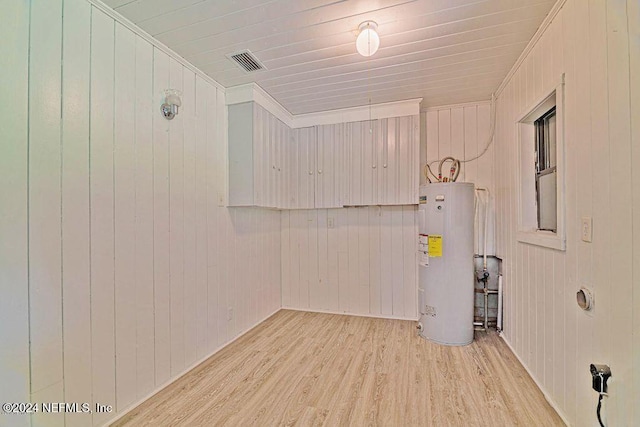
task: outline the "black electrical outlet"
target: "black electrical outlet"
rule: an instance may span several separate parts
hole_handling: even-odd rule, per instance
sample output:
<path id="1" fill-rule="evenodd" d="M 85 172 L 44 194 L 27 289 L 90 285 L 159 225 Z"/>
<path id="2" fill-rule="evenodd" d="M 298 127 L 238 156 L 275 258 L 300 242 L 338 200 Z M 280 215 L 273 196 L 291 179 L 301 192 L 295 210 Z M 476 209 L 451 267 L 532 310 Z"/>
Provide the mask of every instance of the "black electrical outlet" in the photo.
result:
<path id="1" fill-rule="evenodd" d="M 607 381 L 611 376 L 611 371 L 608 365 L 594 364 L 590 364 L 590 371 L 592 375 L 592 386 L 595 391 L 601 394 L 607 394 Z"/>

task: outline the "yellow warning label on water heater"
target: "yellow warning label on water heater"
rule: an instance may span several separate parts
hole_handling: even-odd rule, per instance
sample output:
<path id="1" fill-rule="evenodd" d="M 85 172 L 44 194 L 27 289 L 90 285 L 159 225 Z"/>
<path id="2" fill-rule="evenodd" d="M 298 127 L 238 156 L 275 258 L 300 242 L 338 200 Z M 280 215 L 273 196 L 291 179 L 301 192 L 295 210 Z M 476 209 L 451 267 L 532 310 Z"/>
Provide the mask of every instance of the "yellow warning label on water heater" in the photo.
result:
<path id="1" fill-rule="evenodd" d="M 442 257 L 442 235 L 428 235 L 428 251 L 429 257 Z"/>

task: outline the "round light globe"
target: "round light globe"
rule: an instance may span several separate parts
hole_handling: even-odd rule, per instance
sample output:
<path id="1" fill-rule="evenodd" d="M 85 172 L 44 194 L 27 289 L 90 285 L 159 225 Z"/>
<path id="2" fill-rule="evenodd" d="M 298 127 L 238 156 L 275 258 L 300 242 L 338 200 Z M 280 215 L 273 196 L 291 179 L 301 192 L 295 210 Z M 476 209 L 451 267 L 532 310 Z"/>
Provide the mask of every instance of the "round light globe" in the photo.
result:
<path id="1" fill-rule="evenodd" d="M 356 41 L 356 47 L 359 54 L 366 57 L 370 56 L 376 53 L 380 44 L 380 40 L 376 30 L 377 26 L 373 21 L 368 21 L 360 24 L 360 32 Z"/>

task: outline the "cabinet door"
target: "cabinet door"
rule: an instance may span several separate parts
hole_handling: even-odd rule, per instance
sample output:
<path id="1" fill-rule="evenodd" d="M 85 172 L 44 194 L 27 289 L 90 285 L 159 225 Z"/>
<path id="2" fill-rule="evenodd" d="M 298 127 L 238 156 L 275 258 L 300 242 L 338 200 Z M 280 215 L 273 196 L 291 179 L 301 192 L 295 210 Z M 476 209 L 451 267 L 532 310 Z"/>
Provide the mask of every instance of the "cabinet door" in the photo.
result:
<path id="1" fill-rule="evenodd" d="M 418 199 L 419 167 L 419 125 L 418 116 L 407 116 L 381 120 L 379 139 L 379 156 L 382 167 L 378 189 L 379 204 L 391 205 L 410 204 L 416 204 Z"/>
<path id="2" fill-rule="evenodd" d="M 268 150 L 267 163 L 269 168 L 267 180 L 267 191 L 266 189 L 267 196 L 265 206 L 270 207 L 275 207 L 277 198 L 277 141 L 278 137 L 277 132 L 277 120 L 273 115 L 269 114 L 268 121 L 267 142 Z"/>
<path id="3" fill-rule="evenodd" d="M 397 204 L 418 204 L 419 170 L 419 116 L 405 116 L 396 118 L 397 137 L 399 142 L 397 155 L 398 169 L 397 180 L 398 178 L 398 197 L 396 201 Z"/>
<path id="4" fill-rule="evenodd" d="M 362 205 L 363 201 L 363 174 L 362 170 L 363 160 L 363 152 L 364 122 L 351 122 L 347 124 L 346 141 L 348 148 L 348 164 L 349 196 L 348 205 Z"/>
<path id="5" fill-rule="evenodd" d="M 395 118 L 386 119 L 387 122 L 385 135 L 383 138 L 383 163 L 382 184 L 384 187 L 384 197 L 380 200 L 380 204 L 395 205 L 398 199 L 398 155 L 400 142 L 398 136 L 397 122 Z"/>
<path id="6" fill-rule="evenodd" d="M 348 167 L 349 205 L 366 205 L 377 204 L 377 199 L 379 176 L 379 166 L 376 154 L 377 132 L 377 121 L 364 121 L 360 122 L 352 122 L 347 125 L 347 132 L 348 156 L 349 160 Z"/>
<path id="7" fill-rule="evenodd" d="M 379 203 L 378 198 L 378 177 L 379 173 L 377 159 L 377 151 L 376 146 L 378 141 L 376 136 L 377 132 L 377 127 L 379 120 L 363 122 L 361 139 L 362 145 L 361 153 L 362 155 L 361 167 L 362 175 L 362 195 L 361 204 L 366 205 L 374 205 Z"/>
<path id="8" fill-rule="evenodd" d="M 290 129 L 283 123 L 279 121 L 280 129 L 280 139 L 281 149 L 279 159 L 280 157 L 279 183 L 280 181 L 280 199 L 278 204 L 278 208 L 287 209 L 291 208 L 291 187 L 292 181 L 289 179 L 291 166 L 290 157 Z"/>
<path id="9" fill-rule="evenodd" d="M 342 206 L 341 199 L 341 194 L 344 194 L 345 190 L 340 180 L 344 181 L 344 177 L 346 170 L 344 159 L 345 154 L 344 145 L 344 124 L 330 124 L 317 127 L 316 171 L 315 190 L 315 208 L 333 208 Z"/>
<path id="10" fill-rule="evenodd" d="M 298 172 L 298 207 L 303 209 L 314 208 L 315 180 L 315 165 L 316 137 L 315 126 L 308 128 L 303 128 L 295 129 L 296 136 L 295 143 L 297 145 L 298 163 L 299 167 Z"/>
<path id="11" fill-rule="evenodd" d="M 287 128 L 287 147 L 285 151 L 287 160 L 286 159 L 287 166 L 285 174 L 285 178 L 288 183 L 288 200 L 287 209 L 294 209 L 301 208 L 299 198 L 299 170 L 298 153 L 297 134 L 296 129 L 291 129 Z"/>
<path id="12" fill-rule="evenodd" d="M 246 165 L 246 167 L 254 167 L 254 176 L 254 205 L 263 207 L 266 202 L 266 185 L 269 172 L 268 163 L 264 160 L 268 153 L 268 147 L 267 143 L 268 135 L 268 115 L 267 111 L 257 104 L 253 103 L 253 112 L 254 116 L 253 121 L 254 131 L 253 138 L 253 165 Z"/>

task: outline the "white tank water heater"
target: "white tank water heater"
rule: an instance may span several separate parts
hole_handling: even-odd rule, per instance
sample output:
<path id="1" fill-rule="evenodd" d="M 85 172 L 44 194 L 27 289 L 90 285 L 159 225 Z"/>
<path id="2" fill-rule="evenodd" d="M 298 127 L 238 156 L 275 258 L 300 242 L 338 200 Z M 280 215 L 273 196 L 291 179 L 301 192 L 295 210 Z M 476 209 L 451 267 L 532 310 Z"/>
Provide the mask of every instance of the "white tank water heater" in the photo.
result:
<path id="1" fill-rule="evenodd" d="M 420 335 L 439 344 L 452 345 L 467 345 L 473 341 L 474 329 L 473 321 L 474 307 L 474 239 L 473 235 L 474 221 L 474 183 L 447 182 L 427 184 L 420 187 L 419 222 L 419 305 L 421 329 Z"/>

